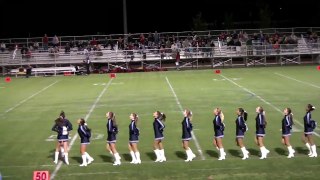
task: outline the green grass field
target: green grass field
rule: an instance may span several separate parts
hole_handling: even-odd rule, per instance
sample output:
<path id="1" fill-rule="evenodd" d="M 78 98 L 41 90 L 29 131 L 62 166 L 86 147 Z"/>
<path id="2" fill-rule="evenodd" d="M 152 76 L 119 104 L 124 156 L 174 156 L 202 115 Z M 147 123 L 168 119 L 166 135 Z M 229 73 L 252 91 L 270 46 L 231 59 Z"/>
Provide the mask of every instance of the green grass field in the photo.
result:
<path id="1" fill-rule="evenodd" d="M 306 104 L 311 103 L 317 108 L 312 114 L 313 118 L 320 123 L 320 73 L 315 66 L 292 66 L 290 67 L 269 67 L 222 69 L 221 74 L 215 74 L 213 70 L 195 70 L 117 74 L 116 78 L 112 79 L 106 74 L 85 76 L 22 78 L 12 78 L 11 83 L 6 83 L 4 78 L 0 78 L 0 169 L 3 179 L 17 179 L 27 180 L 33 178 L 33 171 L 46 170 L 55 175 L 54 179 L 87 179 L 92 178 L 96 180 L 115 179 L 247 179 L 318 179 L 320 175 L 320 158 L 308 158 L 307 149 L 301 141 L 303 130 L 302 124 Z M 50 131 L 55 119 L 61 110 L 65 110 L 67 118 L 74 124 L 74 129 L 71 133 L 71 139 L 77 134 L 76 120 L 81 117 L 87 117 L 88 125 L 92 128 L 93 136 L 87 151 L 94 157 L 95 161 L 87 167 L 79 167 L 81 160 L 79 149 L 80 139 L 76 138 L 69 153 L 70 165 L 57 166 L 53 162 L 56 132 Z M 152 146 L 153 142 L 152 113 L 158 109 L 167 115 L 164 144 L 167 162 L 159 163 L 153 162 L 155 158 Z M 194 133 L 199 145 L 198 149 L 194 140 L 190 142 L 191 148 L 197 156 L 195 160 L 187 163 L 183 161 L 186 157 L 181 145 L 181 131 L 182 111 L 185 107 L 192 110 L 193 116 Z M 106 121 L 105 114 L 108 110 L 116 113 L 120 131 L 118 135 L 117 148 L 122 158 L 121 166 L 112 166 L 112 156 L 105 150 L 106 140 Z M 131 158 L 128 149 L 128 136 L 129 116 L 131 112 L 137 112 L 140 118 L 139 127 L 141 131 L 139 147 L 141 155 L 142 165 L 130 165 Z M 213 117 L 212 110 L 216 107 L 221 107 L 224 113 L 226 128 L 223 142 L 227 155 L 225 161 L 218 161 L 218 152 L 212 144 L 213 134 L 212 121 Z M 266 110 L 268 121 L 268 126 L 266 130 L 265 145 L 271 151 L 266 160 L 259 160 L 260 152 L 254 141 L 255 133 L 255 110 L 256 106 L 262 106 Z M 248 160 L 241 160 L 242 153 L 235 143 L 235 127 L 236 111 L 237 107 L 244 107 L 249 114 L 248 122 L 249 130 L 246 134 L 245 143 L 251 154 Z M 296 151 L 295 158 L 287 159 L 287 148 L 281 144 L 281 129 L 282 112 L 285 107 L 292 108 L 295 121 L 294 131 L 291 137 L 291 143 Z M 320 130 L 318 126 L 313 136 L 319 151 L 320 139 Z"/>

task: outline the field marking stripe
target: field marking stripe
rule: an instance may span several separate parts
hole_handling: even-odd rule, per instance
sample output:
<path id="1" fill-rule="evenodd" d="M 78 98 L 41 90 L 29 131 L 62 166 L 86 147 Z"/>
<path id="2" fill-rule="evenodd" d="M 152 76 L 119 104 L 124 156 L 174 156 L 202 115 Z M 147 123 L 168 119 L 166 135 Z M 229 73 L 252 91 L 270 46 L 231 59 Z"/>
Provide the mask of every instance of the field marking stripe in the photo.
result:
<path id="1" fill-rule="evenodd" d="M 273 73 L 277 75 L 291 80 L 304 84 L 317 88 L 319 88 L 320 90 L 320 86 L 315 85 L 311 83 L 309 83 L 296 79 L 289 76 L 284 75 L 279 73 Z"/>
<path id="2" fill-rule="evenodd" d="M 240 85 L 228 78 L 222 75 L 219 76 L 221 76 L 227 80 L 228 81 L 237 86 L 245 91 L 254 95 L 260 100 L 266 104 L 270 106 L 282 114 L 282 111 L 277 107 L 272 104 L 264 99 L 260 96 L 256 94 L 248 89 Z M 298 121 L 294 119 L 294 121 L 298 124 L 303 128 L 305 126 L 302 124 Z M 317 136 L 320 137 L 320 135 L 314 131 L 313 133 Z"/>
<path id="3" fill-rule="evenodd" d="M 100 100 L 102 96 L 106 91 L 110 85 L 113 79 L 114 78 L 111 78 L 99 95 L 96 99 L 94 103 L 91 107 L 89 111 L 85 117 L 85 119 L 87 122 L 91 114 L 95 108 L 97 104 Z M 57 173 L 61 167 L 62 165 L 62 161 L 60 161 L 51 175 L 50 178 L 52 180 L 54 179 Z M 72 139 L 69 145 L 69 151 L 70 151 L 74 143 L 78 136 L 78 134 L 76 134 Z"/>
<path id="4" fill-rule="evenodd" d="M 183 115 L 183 111 L 184 111 L 180 102 L 170 82 L 168 78 L 167 77 L 166 75 L 165 79 L 166 77 L 166 81 L 170 88 L 172 93 L 173 93 L 175 99 L 177 104 L 180 109 L 180 110 L 182 113 Z M 191 131 L 192 138 L 193 138 L 198 151 L 202 160 L 205 160 L 205 156 L 203 155 L 202 150 L 196 137 L 193 131 Z"/>
<path id="5" fill-rule="evenodd" d="M 13 110 L 19 106 L 32 98 L 37 95 L 41 93 L 47 89 L 54 85 L 58 82 L 60 81 L 55 81 L 55 82 L 49 85 L 37 92 L 25 99 L 19 102 L 19 103 L 5 111 L 5 113 L 7 113 Z"/>

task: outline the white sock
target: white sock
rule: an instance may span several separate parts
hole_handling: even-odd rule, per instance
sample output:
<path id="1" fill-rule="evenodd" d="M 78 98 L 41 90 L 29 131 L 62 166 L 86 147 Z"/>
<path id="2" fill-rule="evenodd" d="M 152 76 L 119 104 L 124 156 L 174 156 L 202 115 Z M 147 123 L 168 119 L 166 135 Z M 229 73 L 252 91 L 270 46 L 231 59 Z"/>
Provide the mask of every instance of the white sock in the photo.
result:
<path id="1" fill-rule="evenodd" d="M 137 159 L 134 152 L 132 151 L 130 151 L 130 154 L 132 158 L 132 162 L 135 162 Z"/>
<path id="2" fill-rule="evenodd" d="M 290 154 L 293 154 L 294 152 L 293 148 L 291 147 L 293 146 L 288 146 L 287 148 Z"/>
<path id="3" fill-rule="evenodd" d="M 248 154 L 248 152 L 245 147 L 242 147 L 241 150 L 244 156 L 247 154 Z"/>
<path id="4" fill-rule="evenodd" d="M 194 155 L 194 154 L 191 148 L 187 149 L 190 151 L 190 155 Z"/>
<path id="5" fill-rule="evenodd" d="M 84 154 L 88 160 L 92 160 L 93 159 L 86 151 Z"/>
<path id="6" fill-rule="evenodd" d="M 164 149 L 159 150 L 160 154 L 159 152 L 160 156 L 161 161 L 162 160 L 166 160 L 165 155 Z"/>
<path id="7" fill-rule="evenodd" d="M 140 162 L 141 161 L 140 156 L 140 152 L 138 151 L 136 152 L 135 153 L 136 160 Z"/>
<path id="8" fill-rule="evenodd" d="M 57 162 L 58 162 L 59 152 L 56 151 L 55 154 L 54 161 Z"/>
<path id="9" fill-rule="evenodd" d="M 313 155 L 317 155 L 316 149 L 316 145 L 315 144 L 311 146 L 311 148 Z"/>
<path id="10" fill-rule="evenodd" d="M 121 157 L 120 157 L 119 153 L 115 153 L 114 156 L 116 161 L 120 161 Z"/>
<path id="11" fill-rule="evenodd" d="M 308 149 L 310 153 L 312 152 L 311 147 L 309 143 L 306 143 L 305 145 Z"/>
<path id="12" fill-rule="evenodd" d="M 68 157 L 68 153 L 65 153 L 65 158 L 64 156 L 65 160 L 65 163 L 68 164 L 69 164 Z"/>
<path id="13" fill-rule="evenodd" d="M 156 156 L 156 161 L 160 159 L 160 150 L 159 149 L 155 149 L 154 152 Z"/>
<path id="14" fill-rule="evenodd" d="M 86 165 L 87 163 L 86 159 L 87 159 L 86 155 L 82 155 L 82 159 L 83 163 L 82 164 Z"/>
<path id="15" fill-rule="evenodd" d="M 220 157 L 224 157 L 225 155 L 224 148 L 221 148 L 219 149 L 220 153 Z"/>

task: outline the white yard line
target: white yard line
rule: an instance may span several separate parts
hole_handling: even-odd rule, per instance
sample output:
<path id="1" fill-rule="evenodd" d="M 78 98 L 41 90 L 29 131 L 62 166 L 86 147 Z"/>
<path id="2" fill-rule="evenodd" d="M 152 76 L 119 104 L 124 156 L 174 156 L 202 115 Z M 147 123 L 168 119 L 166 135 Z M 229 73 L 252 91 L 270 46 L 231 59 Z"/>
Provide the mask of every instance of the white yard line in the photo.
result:
<path id="1" fill-rule="evenodd" d="M 265 99 L 258 95 L 246 88 L 240 85 L 228 78 L 220 74 L 220 76 L 221 76 L 227 80 L 228 81 L 242 89 L 247 92 L 254 95 L 260 100 L 266 104 L 270 106 L 282 114 L 283 113 L 280 109 L 269 102 L 265 100 Z M 299 124 L 303 129 L 304 125 L 298 121 L 294 119 L 294 121 L 298 124 Z M 313 132 L 316 136 L 320 137 L 320 135 L 318 133 L 314 132 Z"/>
<path id="2" fill-rule="evenodd" d="M 183 115 L 183 113 L 184 109 L 183 109 L 181 104 L 171 84 L 168 78 L 166 77 L 165 76 L 168 85 L 169 85 L 170 88 L 173 94 L 177 104 L 179 108 Z M 197 149 L 199 153 L 202 160 L 205 160 L 205 156 L 203 154 L 202 150 L 196 137 L 193 131 L 191 131 L 191 134 L 194 141 Z"/>
<path id="3" fill-rule="evenodd" d="M 318 88 L 320 89 L 320 86 L 315 85 L 311 83 L 309 83 L 302 81 L 299 80 L 285 75 L 278 73 L 273 73 L 275 74 L 282 77 L 295 81 L 303 84 L 308 85 L 313 87 Z"/>
<path id="4" fill-rule="evenodd" d="M 13 110 L 19 106 L 32 98 L 37 95 L 41 93 L 52 86 L 54 85 L 59 81 L 55 81 L 55 82 L 49 85 L 37 92 L 25 99 L 19 102 L 19 103 L 5 111 L 5 113 L 7 113 Z"/>
<path id="5" fill-rule="evenodd" d="M 91 114 L 95 108 L 97 104 L 100 100 L 102 96 L 106 91 L 110 85 L 113 79 L 114 78 L 111 78 L 99 95 L 96 99 L 95 101 L 91 107 L 89 111 L 85 117 L 86 118 L 84 118 L 87 122 Z M 62 162 L 60 161 L 53 172 L 50 177 L 51 180 L 53 180 L 60 169 L 62 165 Z M 76 134 L 72 139 L 69 145 L 69 151 L 70 151 L 74 143 L 78 136 L 78 134 Z"/>

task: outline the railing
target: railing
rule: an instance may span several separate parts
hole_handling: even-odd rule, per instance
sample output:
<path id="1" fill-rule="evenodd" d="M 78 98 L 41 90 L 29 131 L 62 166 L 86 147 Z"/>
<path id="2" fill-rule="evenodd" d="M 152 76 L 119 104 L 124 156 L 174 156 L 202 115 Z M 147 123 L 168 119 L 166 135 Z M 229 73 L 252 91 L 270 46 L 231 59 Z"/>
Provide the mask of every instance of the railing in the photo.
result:
<path id="1" fill-rule="evenodd" d="M 165 32 L 157 33 L 158 39 L 152 41 L 160 41 L 163 39 L 170 38 L 171 40 L 175 39 L 195 38 L 195 36 L 201 38 L 207 38 L 216 40 L 225 34 L 233 35 L 234 33 L 239 34 L 245 33 L 247 36 L 251 37 L 255 34 L 263 34 L 268 35 L 276 33 L 282 35 L 288 35 L 295 34 L 296 36 L 305 35 L 308 31 L 318 34 L 320 33 L 320 27 L 293 27 L 291 28 L 279 28 L 257 29 L 234 29 L 218 30 L 196 31 L 172 32 Z M 88 43 L 94 39 L 101 44 L 106 42 L 106 41 L 115 43 L 115 42 L 119 41 L 120 36 L 124 42 L 128 41 L 129 34 L 107 34 L 105 35 L 95 35 L 73 36 L 63 36 L 59 37 L 59 46 L 64 46 L 68 43 L 73 42 L 88 42 Z M 28 47 L 35 42 L 39 43 L 40 48 L 43 46 L 42 41 L 42 37 L 33 37 L 29 38 L 18 38 L 0 39 L 0 43 L 2 42 L 6 44 L 6 48 L 13 50 L 16 44 L 20 47 L 24 46 Z M 149 33 L 134 33 L 130 35 L 133 41 L 139 41 L 142 34 L 143 34 L 146 39 L 149 37 Z M 154 37 L 155 33 L 150 33 L 150 35 Z M 221 42 L 225 40 L 220 38 Z M 52 36 L 48 39 L 51 40 Z"/>

